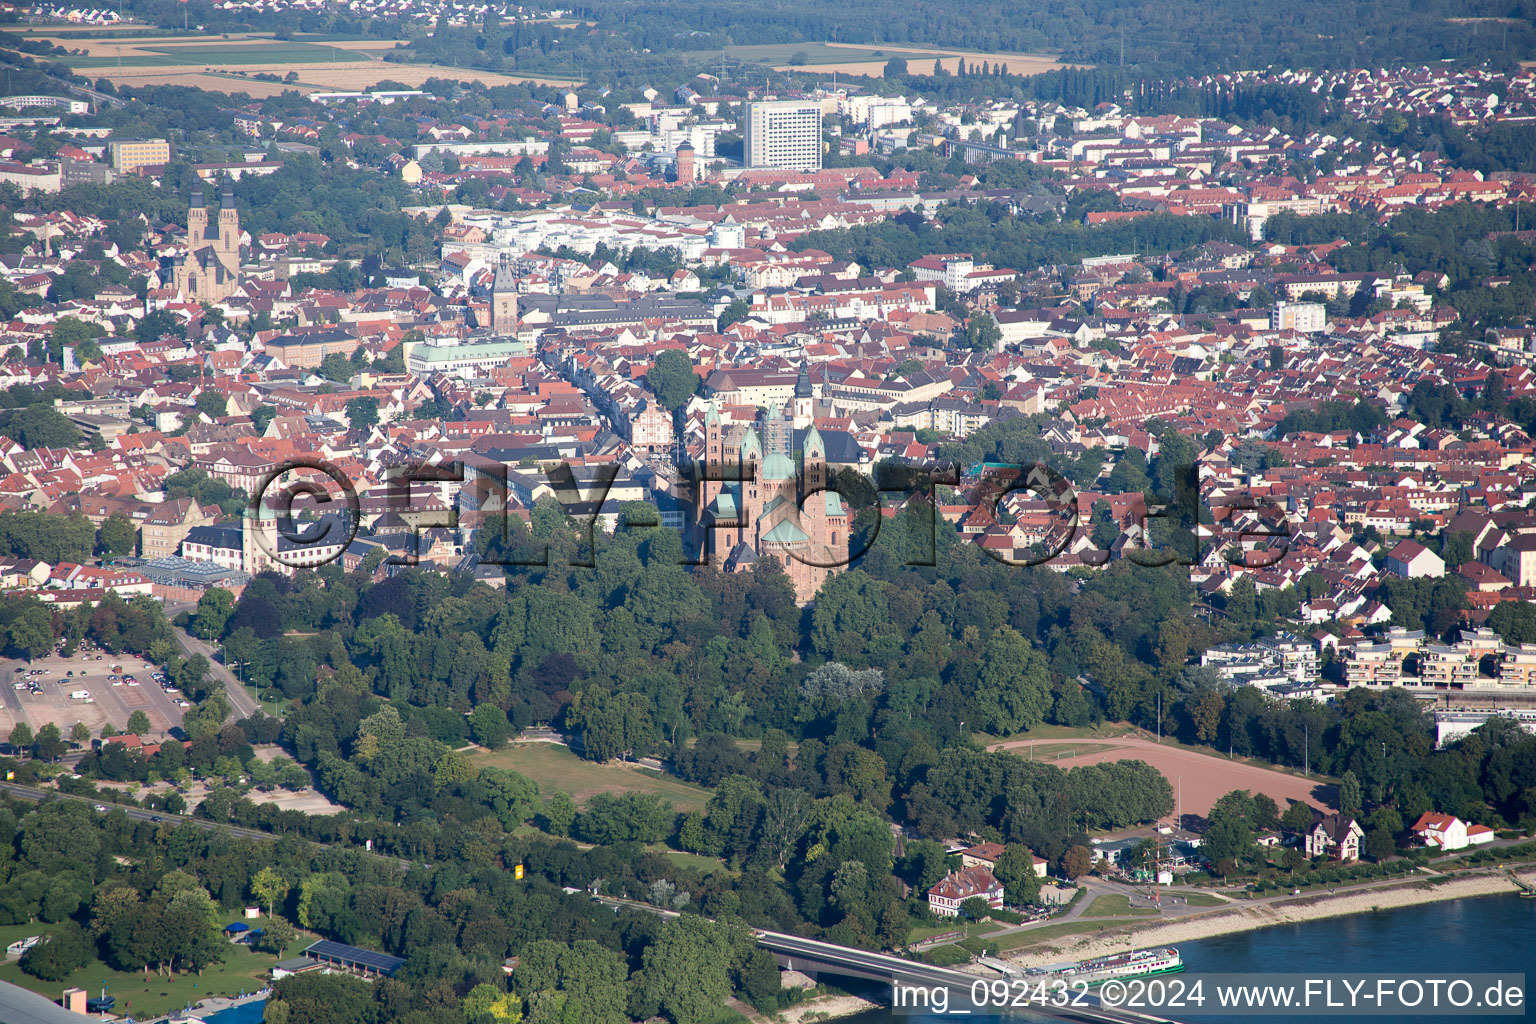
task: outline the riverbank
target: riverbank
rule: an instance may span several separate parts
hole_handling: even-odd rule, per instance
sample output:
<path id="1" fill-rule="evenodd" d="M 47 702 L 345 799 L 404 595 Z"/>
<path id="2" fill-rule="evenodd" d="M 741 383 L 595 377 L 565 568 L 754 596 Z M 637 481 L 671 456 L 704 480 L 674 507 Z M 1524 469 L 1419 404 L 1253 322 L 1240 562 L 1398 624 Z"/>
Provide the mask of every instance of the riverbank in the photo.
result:
<path id="1" fill-rule="evenodd" d="M 772 1016 L 776 1024 L 812 1024 L 817 1021 L 850 1016 L 878 1008 L 879 1004 L 859 997 L 840 993 L 833 994 L 829 993 L 790 1007 Z"/>
<path id="2" fill-rule="evenodd" d="M 1367 913 L 1378 910 L 1517 891 L 1521 888 L 1505 873 L 1491 873 L 1436 883 L 1428 879 L 1396 886 L 1331 896 L 1305 897 L 1254 906 L 1237 905 L 1232 909 L 1180 921 L 1161 923 L 1121 922 L 1107 923 L 1104 934 L 1064 937 L 1061 941 L 1008 955 L 1010 961 L 1024 967 L 1039 966 L 1070 959 L 1082 959 L 1122 952 L 1131 947 L 1142 948 L 1170 945 L 1272 926 Z M 1527 885 L 1533 884 L 1530 872 L 1520 875 Z"/>

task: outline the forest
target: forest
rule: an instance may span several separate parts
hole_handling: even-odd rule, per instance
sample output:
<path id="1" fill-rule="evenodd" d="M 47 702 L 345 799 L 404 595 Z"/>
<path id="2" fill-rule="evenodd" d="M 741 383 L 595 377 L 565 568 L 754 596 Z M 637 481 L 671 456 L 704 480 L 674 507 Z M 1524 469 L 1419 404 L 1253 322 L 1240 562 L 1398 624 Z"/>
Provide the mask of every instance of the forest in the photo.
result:
<path id="1" fill-rule="evenodd" d="M 705 1024 L 720 1019 L 721 1006 L 733 993 L 770 1012 L 782 1005 L 777 964 L 751 944 L 740 922 L 743 915 L 759 916 L 757 892 L 719 886 L 720 875 L 698 876 L 628 842 L 582 852 L 569 842 L 517 840 L 496 830 L 467 829 L 458 848 L 442 850 L 435 865 L 412 864 L 289 838 L 257 843 L 197 827 L 133 821 L 120 813 L 97 815 L 82 801 L 53 799 L 40 805 L 6 798 L 0 808 L 0 916 L 10 923 L 41 921 L 44 939 L 21 960 L 24 972 L 54 983 L 90 963 L 167 979 L 246 954 L 218 931 L 243 906 L 254 903 L 267 913 L 259 943 L 268 953 L 294 943 L 300 929 L 380 949 L 398 951 L 408 961 L 393 977 L 370 985 L 341 975 L 302 975 L 279 981 L 264 1018 L 275 1024 L 439 1024 L 448 1019 L 505 1024 L 514 1009 L 531 1024 L 618 1024 L 664 1014 L 676 1024 Z M 728 919 L 722 924 L 691 916 L 668 922 L 649 914 L 613 911 L 560 888 L 598 880 L 614 891 L 650 896 L 670 893 Z M 510 987 L 501 964 L 510 953 L 522 958 Z M 506 869 L 514 863 L 528 866 L 522 881 Z"/>

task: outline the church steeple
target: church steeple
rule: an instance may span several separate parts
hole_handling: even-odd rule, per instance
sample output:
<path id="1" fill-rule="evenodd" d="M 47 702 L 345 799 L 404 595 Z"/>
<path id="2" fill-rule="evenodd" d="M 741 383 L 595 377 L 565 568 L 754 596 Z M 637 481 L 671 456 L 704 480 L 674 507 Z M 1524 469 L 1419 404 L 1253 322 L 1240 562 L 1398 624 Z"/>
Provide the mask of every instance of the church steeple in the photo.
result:
<path id="1" fill-rule="evenodd" d="M 804 429 L 812 424 L 814 419 L 813 400 L 813 390 L 809 376 L 807 363 L 802 362 L 797 378 L 793 400 L 793 425 L 795 429 Z"/>
<path id="2" fill-rule="evenodd" d="M 207 236 L 208 212 L 204 202 L 204 195 L 200 183 L 194 185 L 189 195 L 189 204 L 187 227 L 187 244 L 189 250 L 194 250 L 202 244 Z"/>

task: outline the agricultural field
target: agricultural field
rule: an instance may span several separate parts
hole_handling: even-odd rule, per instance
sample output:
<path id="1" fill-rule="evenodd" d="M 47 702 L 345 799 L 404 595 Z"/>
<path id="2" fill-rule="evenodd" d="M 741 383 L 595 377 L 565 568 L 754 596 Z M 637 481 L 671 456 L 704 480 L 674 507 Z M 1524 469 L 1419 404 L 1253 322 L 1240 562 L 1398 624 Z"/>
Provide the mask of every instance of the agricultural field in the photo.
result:
<path id="1" fill-rule="evenodd" d="M 1011 74 L 1036 74 L 1062 65 L 1050 54 L 995 53 L 914 46 L 806 42 L 733 46 L 726 50 L 727 57 L 735 61 L 764 64 L 778 70 L 794 70 L 876 77 L 883 77 L 885 64 L 896 56 L 905 59 L 911 74 L 930 74 L 936 59 L 946 71 L 954 72 L 963 58 L 968 64 L 985 62 L 1006 64 Z M 718 60 L 720 52 L 701 52 L 682 55 L 690 60 L 707 62 L 712 58 Z"/>
<path id="2" fill-rule="evenodd" d="M 434 77 L 496 85 L 524 81 L 536 84 L 567 85 L 565 80 L 518 76 L 420 63 L 395 63 L 382 59 L 396 42 L 369 37 L 343 38 L 318 36 L 285 40 L 259 33 L 233 33 L 226 35 L 125 35 L 109 30 L 89 34 L 59 32 L 32 36 L 71 51 L 63 60 L 80 73 L 122 86 L 183 85 L 225 93 L 244 92 L 259 98 L 290 90 L 302 92 L 364 90 L 387 80 L 415 88 Z M 255 78 L 259 74 L 286 79 Z"/>
<path id="3" fill-rule="evenodd" d="M 701 810 L 710 798 L 710 791 L 667 776 L 633 766 L 614 762 L 604 764 L 583 760 L 561 745 L 538 742 L 534 743 L 515 743 L 494 752 L 479 752 L 470 756 L 476 765 L 506 768 L 527 776 L 537 784 L 542 795 L 564 790 L 579 806 L 596 793 L 640 792 L 657 794 L 669 799 L 679 811 Z"/>

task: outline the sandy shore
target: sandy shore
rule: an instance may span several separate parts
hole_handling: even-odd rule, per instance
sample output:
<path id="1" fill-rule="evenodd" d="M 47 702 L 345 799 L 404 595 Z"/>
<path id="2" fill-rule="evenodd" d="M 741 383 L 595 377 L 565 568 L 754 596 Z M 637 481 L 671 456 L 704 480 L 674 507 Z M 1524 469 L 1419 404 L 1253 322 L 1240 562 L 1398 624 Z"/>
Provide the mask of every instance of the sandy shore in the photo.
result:
<path id="1" fill-rule="evenodd" d="M 1145 926 L 1129 923 L 1108 926 L 1116 931 L 1118 937 L 1066 936 L 1055 944 L 1010 955 L 1009 959 L 1023 966 L 1036 966 L 1121 952 L 1132 946 L 1139 948 L 1175 944 L 1281 924 L 1304 922 L 1394 908 L 1477 896 L 1519 891 L 1517 886 L 1506 874 L 1489 874 L 1463 878 L 1439 884 L 1415 883 L 1335 896 L 1299 897 L 1294 900 L 1258 906 L 1243 906 L 1186 920 Z M 1521 875 L 1530 884 L 1530 875 Z"/>
<path id="2" fill-rule="evenodd" d="M 815 998 L 789 1008 L 773 1016 L 773 1020 L 779 1024 L 808 1024 L 813 1021 L 847 1016 L 878 1008 L 878 1004 L 858 997 L 842 994 L 830 994 Z"/>

